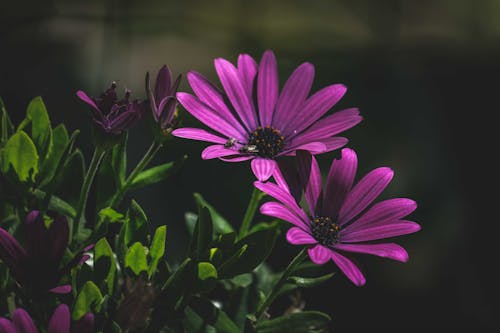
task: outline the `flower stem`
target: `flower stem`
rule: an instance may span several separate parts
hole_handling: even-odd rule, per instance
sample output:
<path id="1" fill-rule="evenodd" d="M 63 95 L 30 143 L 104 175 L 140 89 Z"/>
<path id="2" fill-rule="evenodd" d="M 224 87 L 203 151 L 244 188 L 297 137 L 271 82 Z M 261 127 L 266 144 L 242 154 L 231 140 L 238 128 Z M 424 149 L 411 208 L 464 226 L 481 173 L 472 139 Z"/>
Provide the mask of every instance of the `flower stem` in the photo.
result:
<path id="1" fill-rule="evenodd" d="M 123 185 L 119 188 L 112 198 L 109 205 L 110 207 L 114 207 L 120 203 L 128 189 L 135 179 L 144 169 L 151 161 L 162 146 L 162 143 L 154 141 L 149 148 L 141 160 L 130 174 Z"/>
<path id="2" fill-rule="evenodd" d="M 244 237 L 247 233 L 250 227 L 252 221 L 255 215 L 260 200 L 266 195 L 258 189 L 254 187 L 251 197 L 240 228 L 239 234 L 239 238 L 240 238 Z"/>
<path id="3" fill-rule="evenodd" d="M 299 264 L 306 258 L 307 254 L 306 248 L 303 248 L 292 260 L 289 264 L 276 284 L 275 284 L 270 292 L 265 299 L 258 308 L 255 314 L 256 319 L 258 320 L 272 303 L 278 295 L 281 289 L 286 282 L 291 273 L 293 273 Z"/>
<path id="4" fill-rule="evenodd" d="M 78 204 L 75 216 L 73 230 L 73 234 L 76 235 L 79 230 L 80 224 L 84 214 L 90 189 L 100 164 L 105 154 L 105 150 L 97 147 L 95 148 L 90 164 L 84 179 L 81 190 Z"/>

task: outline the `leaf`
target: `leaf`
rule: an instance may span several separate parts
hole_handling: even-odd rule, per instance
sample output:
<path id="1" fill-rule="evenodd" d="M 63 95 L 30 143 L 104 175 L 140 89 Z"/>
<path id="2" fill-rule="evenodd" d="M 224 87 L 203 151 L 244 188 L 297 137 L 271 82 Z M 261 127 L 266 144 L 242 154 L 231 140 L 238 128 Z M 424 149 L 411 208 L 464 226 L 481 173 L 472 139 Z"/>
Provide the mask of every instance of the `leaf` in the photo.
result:
<path id="1" fill-rule="evenodd" d="M 68 203 L 57 196 L 52 195 L 48 204 L 48 209 L 69 217 L 75 217 L 77 211 Z M 46 193 L 38 189 L 34 189 L 32 193 L 34 197 L 40 200 L 44 200 L 46 196 Z"/>
<path id="2" fill-rule="evenodd" d="M 99 211 L 98 216 L 103 219 L 107 219 L 108 222 L 113 223 L 121 223 L 125 222 L 125 217 L 123 214 L 116 211 L 112 208 L 110 207 L 106 207 Z"/>
<path id="3" fill-rule="evenodd" d="M 196 214 L 192 212 L 186 212 L 184 215 L 185 223 L 188 230 L 190 236 L 192 236 L 194 232 L 195 227 L 197 222 L 198 217 L 197 214 Z"/>
<path id="4" fill-rule="evenodd" d="M 69 203 L 74 206 L 77 206 L 79 200 L 80 192 L 83 182 L 85 172 L 84 171 L 84 158 L 82 152 L 78 149 L 69 155 L 62 169 L 61 175 L 57 175 L 54 177 L 59 177 L 58 182 L 58 190 L 55 191 L 60 197 L 64 197 L 67 201 Z"/>
<path id="5" fill-rule="evenodd" d="M 200 206 L 208 208 L 213 221 L 214 227 L 216 233 L 224 234 L 235 231 L 229 222 L 225 219 L 216 211 L 214 207 L 209 204 L 199 193 L 193 193 L 194 197 L 196 201 Z"/>
<path id="6" fill-rule="evenodd" d="M 149 255 L 151 259 L 151 263 L 148 270 L 148 276 L 151 278 L 157 269 L 158 263 L 164 255 L 165 251 L 166 235 L 167 227 L 164 225 L 157 228 L 150 248 Z"/>
<path id="7" fill-rule="evenodd" d="M 258 333 L 292 333 L 315 332 L 325 332 L 326 329 L 331 318 L 327 315 L 323 313 L 315 311 L 306 311 L 289 314 L 291 315 L 282 316 L 275 319 L 264 321 L 257 323 L 256 328 Z"/>
<path id="8" fill-rule="evenodd" d="M 70 143 L 67 131 L 65 127 L 61 124 L 53 130 L 53 135 L 52 146 L 42 164 L 39 177 L 41 179 L 40 183 L 40 187 L 44 186 L 51 181 L 55 174 L 57 167 L 61 161 L 68 144 Z"/>
<path id="9" fill-rule="evenodd" d="M 112 151 L 111 164 L 115 181 L 117 187 L 121 187 L 125 182 L 126 177 L 127 159 L 127 150 L 128 132 L 124 132 L 126 133 L 121 137 L 122 140 L 120 144 L 113 147 Z"/>
<path id="10" fill-rule="evenodd" d="M 36 176 L 38 172 L 38 163 L 39 157 L 35 145 L 28 135 L 23 131 L 19 131 L 12 135 L 9 139 L 1 151 L 1 159 L 0 163 L 1 171 L 5 174 L 12 167 L 17 176 L 19 181 L 24 182 L 34 182 Z"/>
<path id="11" fill-rule="evenodd" d="M 94 271 L 96 275 L 96 281 L 103 281 L 107 288 L 107 294 L 113 294 L 113 289 L 116 270 L 116 262 L 113 251 L 106 238 L 102 238 L 95 244 L 94 251 L 95 256 L 94 259 Z"/>
<path id="12" fill-rule="evenodd" d="M 208 258 L 209 246 L 212 240 L 213 230 L 211 218 L 209 212 L 207 208 L 200 207 L 198 218 L 193 235 L 191 241 L 191 252 L 194 257 L 202 260 Z"/>
<path id="13" fill-rule="evenodd" d="M 204 292 L 214 289 L 216 281 L 218 276 L 216 268 L 212 264 L 208 262 L 200 262 L 197 266 L 197 270 L 198 286 L 199 290 Z"/>
<path id="14" fill-rule="evenodd" d="M 11 134 L 14 130 L 14 127 L 10 119 L 6 109 L 3 101 L 1 97 L 0 100 L 0 110 L 1 114 L 0 141 L 0 149 L 6 141 L 7 141 Z"/>
<path id="15" fill-rule="evenodd" d="M 189 307 L 207 324 L 213 326 L 216 330 L 216 332 L 225 333 L 241 333 L 241 331 L 238 327 L 229 317 L 225 312 L 215 307 L 213 303 L 206 299 L 197 297 L 190 301 Z"/>
<path id="16" fill-rule="evenodd" d="M 125 245 L 127 245 L 134 241 L 139 241 L 147 244 L 148 229 L 147 218 L 143 210 L 138 203 L 133 199 L 127 213 L 127 222 L 125 225 L 125 232 L 124 237 Z"/>
<path id="17" fill-rule="evenodd" d="M 166 163 L 146 170 L 141 172 L 133 181 L 130 186 L 130 189 L 137 189 L 153 184 L 160 182 L 166 179 L 174 173 L 179 170 L 185 160 L 187 157 L 186 155 L 178 161 Z"/>
<path id="18" fill-rule="evenodd" d="M 129 249 L 125 257 L 125 267 L 130 268 L 135 275 L 139 275 L 142 271 L 147 271 L 148 267 L 146 254 L 147 250 L 140 242 L 135 242 Z"/>
<path id="19" fill-rule="evenodd" d="M 288 278 L 288 281 L 297 285 L 297 286 L 304 287 L 313 287 L 318 285 L 326 281 L 336 274 L 334 273 L 330 273 L 332 274 L 329 274 L 314 278 L 301 277 L 297 276 L 292 276 Z"/>
<path id="20" fill-rule="evenodd" d="M 48 156 L 52 143 L 52 131 L 49 116 L 46 108 L 42 98 L 39 96 L 32 99 L 27 108 L 27 118 L 31 120 L 31 134 L 34 143 L 40 156 Z"/>
<path id="21" fill-rule="evenodd" d="M 90 312 L 99 311 L 100 307 L 103 297 L 98 287 L 91 281 L 87 281 L 82 288 L 77 297 L 73 308 L 72 317 L 73 320 L 78 320 L 86 314 Z"/>

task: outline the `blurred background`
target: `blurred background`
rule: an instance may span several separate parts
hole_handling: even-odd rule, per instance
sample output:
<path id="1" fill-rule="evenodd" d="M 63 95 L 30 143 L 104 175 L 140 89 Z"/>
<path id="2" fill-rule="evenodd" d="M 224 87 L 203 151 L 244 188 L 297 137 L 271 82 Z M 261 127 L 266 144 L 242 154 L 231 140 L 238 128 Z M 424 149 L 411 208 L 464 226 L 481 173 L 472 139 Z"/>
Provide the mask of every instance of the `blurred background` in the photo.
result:
<path id="1" fill-rule="evenodd" d="M 366 120 L 346 134 L 360 161 L 359 175 L 379 166 L 392 166 L 396 175 L 383 197 L 410 197 L 418 202 L 420 208 L 410 217 L 422 225 L 422 232 L 397 239 L 410 253 L 410 262 L 402 264 L 368 256 L 360 257 L 368 280 L 366 287 L 356 288 L 340 274 L 321 287 L 303 292 L 307 308 L 324 311 L 333 317 L 332 332 L 426 332 L 455 331 L 494 332 L 500 330 L 497 263 L 498 215 L 493 213 L 498 200 L 493 168 L 499 164 L 489 157 L 499 150 L 488 148 L 498 141 L 493 113 L 498 111 L 500 64 L 500 2 L 496 0 L 370 1 L 366 0 L 294 1 L 171 1 L 149 0 L 138 1 L 98 0 L 48 1 L 2 1 L 0 5 L 0 93 L 15 123 L 24 117 L 25 107 L 32 97 L 41 95 L 46 103 L 54 124 L 64 122 L 70 130 L 82 129 L 79 141 L 88 159 L 92 148 L 89 143 L 89 112 L 74 94 L 79 88 L 95 96 L 116 80 L 122 88 L 130 88 L 136 97 L 144 98 L 144 76 L 146 71 L 155 72 L 164 64 L 168 64 L 176 75 L 194 68 L 216 82 L 213 59 L 220 56 L 235 62 L 239 53 L 249 53 L 258 60 L 265 49 L 273 49 L 277 55 L 281 84 L 302 61 L 312 62 L 316 67 L 315 90 L 332 83 L 344 83 L 350 90 L 334 110 L 358 106 Z M 252 176 L 248 165 L 200 160 L 203 143 L 174 139 L 155 162 L 169 161 L 186 153 L 190 156 L 183 169 L 172 179 L 134 194 L 155 224 L 168 224 L 168 259 L 175 263 L 184 253 L 187 237 L 183 214 L 196 208 L 191 193 L 199 192 L 235 225 L 239 224 L 250 196 Z M 129 145 L 130 164 L 138 161 L 152 140 L 146 125 L 132 129 Z M 277 268 L 284 267 L 297 250 L 281 240 L 270 262 Z M 325 171 L 336 153 L 330 153 L 318 159 Z M 183 114 L 185 124 L 198 125 L 197 121 Z M 191 90 L 184 81 L 180 90 Z"/>

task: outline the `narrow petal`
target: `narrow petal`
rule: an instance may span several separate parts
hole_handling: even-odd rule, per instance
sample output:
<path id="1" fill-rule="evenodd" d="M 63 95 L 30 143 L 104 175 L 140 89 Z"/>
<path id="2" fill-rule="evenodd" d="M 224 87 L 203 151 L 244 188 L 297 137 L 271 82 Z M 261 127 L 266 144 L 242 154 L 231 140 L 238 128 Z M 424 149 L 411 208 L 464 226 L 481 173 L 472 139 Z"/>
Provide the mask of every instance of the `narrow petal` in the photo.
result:
<path id="1" fill-rule="evenodd" d="M 327 145 L 321 142 L 312 142 L 310 143 L 305 144 L 298 146 L 290 147 L 286 147 L 279 155 L 295 156 L 297 150 L 304 150 L 308 151 L 312 154 L 319 154 L 323 153 L 327 151 Z"/>
<path id="2" fill-rule="evenodd" d="M 254 174 L 259 181 L 264 182 L 268 180 L 270 178 L 274 171 L 277 166 L 276 161 L 275 161 L 271 159 L 261 158 L 257 157 L 259 158 L 254 158 L 251 162 L 251 168 Z"/>
<path id="3" fill-rule="evenodd" d="M 314 123 L 336 104 L 343 96 L 347 90 L 345 86 L 340 84 L 334 84 L 324 88 L 314 94 L 306 100 L 299 114 L 283 129 L 282 133 L 299 133 Z"/>
<path id="4" fill-rule="evenodd" d="M 235 110 L 238 114 L 248 130 L 248 131 L 252 131 L 256 128 L 258 123 L 253 104 L 251 100 L 247 94 L 242 82 L 241 81 L 237 70 L 233 64 L 222 58 L 219 58 L 214 61 L 216 70 L 222 85 Z"/>
<path id="5" fill-rule="evenodd" d="M 411 221 L 394 221 L 394 222 L 387 224 L 368 225 L 362 228 L 352 231 L 348 230 L 347 228 L 341 231 L 340 238 L 343 243 L 360 242 L 376 240 L 392 237 L 414 233 L 421 229 L 420 225 Z"/>
<path id="6" fill-rule="evenodd" d="M 209 146 L 203 150 L 201 155 L 203 160 L 204 159 L 210 159 L 222 157 L 226 156 L 237 155 L 238 153 L 237 151 L 230 149 L 226 148 L 222 145 L 212 145 L 210 146 Z"/>
<path id="7" fill-rule="evenodd" d="M 346 231 L 354 231 L 365 228 L 366 226 L 381 225 L 388 223 L 392 221 L 396 221 L 408 215 L 414 211 L 417 206 L 416 202 L 410 199 L 402 198 L 396 198 L 383 201 L 375 204 L 364 214 L 358 219 L 344 229 Z"/>
<path id="8" fill-rule="evenodd" d="M 12 322 L 5 318 L 1 317 L 0 318 L 0 333 L 18 333 L 18 331 Z"/>
<path id="9" fill-rule="evenodd" d="M 56 216 L 54 220 L 50 227 L 47 231 L 47 236 L 48 244 L 44 245 L 50 248 L 49 259 L 55 263 L 59 263 L 62 259 L 68 243 L 69 237 L 69 224 L 65 216 Z"/>
<path id="10" fill-rule="evenodd" d="M 101 111 L 99 109 L 95 103 L 92 98 L 91 98 L 83 91 L 79 90 L 76 94 L 80 99 L 91 106 L 102 115 Z"/>
<path id="11" fill-rule="evenodd" d="M 196 97 L 187 93 L 177 92 L 177 98 L 187 111 L 207 126 L 229 138 L 234 138 L 246 142 L 247 138 L 237 129 L 230 124 L 223 118 L 216 113 L 212 108 L 202 102 Z"/>
<path id="12" fill-rule="evenodd" d="M 56 287 L 49 290 L 49 292 L 56 294 L 67 294 L 71 292 L 72 290 L 72 289 L 71 285 L 63 285 Z"/>
<path id="13" fill-rule="evenodd" d="M 274 53 L 268 49 L 263 55 L 259 67 L 257 82 L 257 96 L 260 124 L 262 126 L 270 126 L 272 121 L 274 111 L 278 97 L 279 83 L 277 66 L 277 62 Z"/>
<path id="14" fill-rule="evenodd" d="M 303 63 L 293 72 L 285 84 L 282 90 L 276 105 L 276 109 L 273 118 L 272 125 L 280 129 L 296 119 L 297 115 L 302 108 L 311 88 L 314 77 L 314 66 L 309 63 Z M 287 135 L 289 133 L 284 130 L 282 130 L 283 135 Z"/>
<path id="15" fill-rule="evenodd" d="M 327 183 L 326 183 L 323 206 L 323 214 L 327 216 L 337 216 L 347 194 L 351 190 L 357 170 L 357 156 L 354 150 L 346 148 L 341 151 L 341 158 L 332 162 L 327 178 Z"/>
<path id="16" fill-rule="evenodd" d="M 235 117 L 226 104 L 223 96 L 217 88 L 212 83 L 199 73 L 191 70 L 187 75 L 188 82 L 200 101 L 207 105 L 222 118 L 228 122 L 242 137 L 245 137 L 247 132 L 241 124 Z"/>
<path id="17" fill-rule="evenodd" d="M 313 262 L 316 264 L 321 265 L 327 262 L 331 257 L 332 250 L 331 250 L 324 246 L 319 244 L 317 244 L 317 245 L 313 247 L 308 249 L 308 253 L 311 260 Z"/>
<path id="18" fill-rule="evenodd" d="M 69 308 L 66 304 L 62 304 L 57 307 L 52 316 L 49 322 L 48 326 L 47 333 L 70 333 L 70 315 Z"/>
<path id="19" fill-rule="evenodd" d="M 373 244 L 347 244 L 339 243 L 334 245 L 335 248 L 341 250 L 349 252 L 369 254 L 377 256 L 391 259 L 402 262 L 407 262 L 409 258 L 407 253 L 405 249 L 397 244 L 393 243 Z"/>
<path id="20" fill-rule="evenodd" d="M 18 333 L 38 333 L 38 331 L 31 317 L 25 310 L 21 308 L 17 308 L 14 312 L 12 316 L 12 321 L 16 328 Z M 1 328 L 0 331 L 1 333 Z"/>
<path id="21" fill-rule="evenodd" d="M 296 227 L 293 227 L 288 230 L 286 237 L 287 241 L 292 244 L 295 245 L 314 244 L 318 244 L 317 240 L 312 237 L 309 233 L 300 228 Z"/>
<path id="22" fill-rule="evenodd" d="M 205 130 L 196 128 L 180 128 L 173 131 L 171 135 L 178 137 L 208 142 L 220 144 L 225 144 L 228 140 L 213 134 Z"/>
<path id="23" fill-rule="evenodd" d="M 355 185 L 351 192 L 347 194 L 345 201 L 340 210 L 338 220 L 340 225 L 344 224 L 348 222 L 360 213 L 377 198 L 390 182 L 393 176 L 393 172 L 390 168 L 382 167 L 374 170 L 369 173 Z"/>
<path id="24" fill-rule="evenodd" d="M 304 221 L 291 210 L 287 207 L 280 203 L 276 202 L 265 202 L 260 208 L 260 212 L 261 214 L 281 219 L 290 223 L 296 226 L 305 230 L 309 229 L 308 225 L 310 221 Z"/>
<path id="25" fill-rule="evenodd" d="M 0 258 L 13 272 L 17 277 L 20 273 L 22 268 L 21 267 L 22 263 L 27 255 L 25 250 L 21 246 L 16 239 L 12 236 L 4 229 L 0 228 Z"/>
<path id="26" fill-rule="evenodd" d="M 157 117 L 157 121 L 159 121 L 162 128 L 164 128 L 169 124 L 172 122 L 177 104 L 177 102 L 176 98 L 172 96 L 169 96 L 160 101 L 157 111 L 158 112 Z"/>
<path id="27" fill-rule="evenodd" d="M 87 313 L 89 314 L 84 315 L 81 319 L 75 322 L 72 326 L 71 333 L 89 333 L 94 332 L 94 320 L 95 322 L 94 315 L 91 313 Z"/>
<path id="28" fill-rule="evenodd" d="M 343 147 L 348 143 L 348 139 L 343 137 L 332 137 L 330 138 L 321 140 L 320 143 L 324 144 L 325 146 L 325 152 L 329 152 Z"/>
<path id="29" fill-rule="evenodd" d="M 164 64 L 158 72 L 156 79 L 155 86 L 155 99 L 156 103 L 160 103 L 166 97 L 171 95 L 172 74 L 169 68 Z"/>
<path id="30" fill-rule="evenodd" d="M 305 197 L 309 208 L 309 212 L 313 215 L 317 215 L 321 210 L 322 181 L 321 174 L 317 161 L 308 151 L 298 151 L 297 154 L 298 168 L 301 182 L 305 191 Z"/>
<path id="31" fill-rule="evenodd" d="M 273 177 L 278 185 L 289 193 L 295 198 L 296 202 L 300 202 L 302 195 L 302 191 L 303 189 L 301 184 L 299 175 L 296 168 L 295 164 L 291 163 L 287 160 L 281 158 L 278 162 L 277 160 L 278 166 L 273 174 Z"/>
<path id="32" fill-rule="evenodd" d="M 254 80 L 257 73 L 257 64 L 251 56 L 247 54 L 240 54 L 238 58 L 238 74 L 247 94 L 251 101 L 253 94 Z"/>
<path id="33" fill-rule="evenodd" d="M 346 276 L 352 282 L 357 286 L 362 286 L 367 282 L 359 267 L 351 260 L 345 256 L 342 255 L 337 252 L 333 251 L 331 253 L 331 258 L 340 269 Z"/>
<path id="34" fill-rule="evenodd" d="M 250 160 L 255 158 L 255 156 L 253 155 L 236 155 L 232 156 L 224 157 L 219 157 L 220 160 L 227 162 L 240 162 Z"/>

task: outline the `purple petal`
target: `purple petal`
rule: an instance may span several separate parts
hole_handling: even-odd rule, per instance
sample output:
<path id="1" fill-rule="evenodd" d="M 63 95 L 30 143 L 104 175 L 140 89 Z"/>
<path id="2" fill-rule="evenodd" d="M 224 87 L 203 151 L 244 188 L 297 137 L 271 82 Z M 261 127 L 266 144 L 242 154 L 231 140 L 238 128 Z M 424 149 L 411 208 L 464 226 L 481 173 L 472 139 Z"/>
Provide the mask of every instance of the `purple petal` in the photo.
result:
<path id="1" fill-rule="evenodd" d="M 213 134 L 205 130 L 196 128 L 180 128 L 173 131 L 171 134 L 177 137 L 190 139 L 214 143 L 223 144 L 227 142 L 227 140 L 219 136 Z"/>
<path id="2" fill-rule="evenodd" d="M 49 290 L 49 292 L 56 294 L 67 294 L 71 292 L 72 290 L 72 289 L 71 285 L 63 285 L 56 287 Z"/>
<path id="3" fill-rule="evenodd" d="M 177 92 L 177 98 L 187 111 L 210 128 L 230 138 L 234 138 L 246 142 L 247 138 L 223 118 L 207 105 L 203 103 L 196 97 L 187 93 Z"/>
<path id="4" fill-rule="evenodd" d="M 226 148 L 222 145 L 211 145 L 204 149 L 202 153 L 202 159 L 210 159 L 222 157 L 226 156 L 237 155 L 238 153 L 237 151 L 230 149 Z"/>
<path id="5" fill-rule="evenodd" d="M 253 104 L 244 87 L 241 81 L 237 70 L 233 64 L 222 58 L 217 58 L 214 62 L 217 74 L 225 91 L 235 110 L 238 114 L 248 130 L 249 131 L 254 131 L 258 123 Z"/>
<path id="6" fill-rule="evenodd" d="M 66 304 L 62 304 L 57 307 L 52 316 L 49 322 L 48 326 L 47 333 L 70 333 L 70 315 L 69 308 Z"/>
<path id="7" fill-rule="evenodd" d="M 268 180 L 270 178 L 274 171 L 277 166 L 277 165 L 276 161 L 269 159 L 261 158 L 257 157 L 251 161 L 251 168 L 254 174 L 259 181 L 264 182 Z"/>
<path id="8" fill-rule="evenodd" d="M 78 261 L 78 265 L 83 265 L 87 260 L 91 258 L 92 257 L 88 254 L 83 254 L 85 255 L 82 255 L 80 259 Z"/>
<path id="9" fill-rule="evenodd" d="M 17 308 L 14 312 L 12 316 L 12 321 L 15 326 L 18 330 L 14 332 L 23 333 L 38 333 L 38 331 L 32 319 L 28 313 L 23 309 L 21 308 Z M 0 327 L 0 332 L 4 332 L 1 329 Z"/>
<path id="10" fill-rule="evenodd" d="M 377 256 L 391 259 L 402 262 L 408 262 L 408 254 L 405 249 L 398 245 L 393 243 L 373 244 L 347 244 L 339 243 L 334 245 L 335 248 L 340 250 L 349 252 L 369 254 Z"/>
<path id="11" fill-rule="evenodd" d="M 421 229 L 420 225 L 414 222 L 410 221 L 394 221 L 394 222 L 387 224 L 368 225 L 363 228 L 354 231 L 350 231 L 346 229 L 342 230 L 339 236 L 342 242 L 361 242 L 381 239 L 403 235 L 414 233 Z"/>
<path id="12" fill-rule="evenodd" d="M 292 244 L 295 245 L 313 244 L 317 244 L 318 243 L 316 239 L 315 239 L 308 233 L 302 229 L 297 227 L 293 227 L 288 230 L 286 237 L 287 241 Z"/>
<path id="13" fill-rule="evenodd" d="M 304 229 L 308 229 L 309 221 L 304 221 L 287 207 L 277 202 L 267 202 L 260 207 L 260 212 L 261 214 L 281 219 L 290 223 L 296 226 Z"/>
<path id="14" fill-rule="evenodd" d="M 216 113 L 234 128 L 241 135 L 237 138 L 246 138 L 246 131 L 239 121 L 235 118 L 233 114 L 227 106 L 222 95 L 217 88 L 210 83 L 204 76 L 196 72 L 192 71 L 187 74 L 188 82 L 199 99 L 199 100 L 207 105 Z"/>
<path id="15" fill-rule="evenodd" d="M 292 121 L 285 128 L 282 132 L 286 130 L 286 133 L 299 133 L 314 123 L 336 104 L 343 96 L 347 90 L 345 86 L 340 84 L 335 84 L 326 87 L 316 93 L 306 100 L 305 104 L 302 107 L 301 113 Z"/>
<path id="16" fill-rule="evenodd" d="M 255 156 L 251 155 L 234 155 L 236 156 L 223 157 L 219 157 L 220 160 L 228 162 L 240 162 L 249 160 L 255 158 Z"/>
<path id="17" fill-rule="evenodd" d="M 353 184 L 357 169 L 357 157 L 355 151 L 347 148 L 344 148 L 341 153 L 341 159 L 335 160 L 332 162 L 327 179 L 325 190 L 323 206 L 323 214 L 326 216 L 337 216 L 338 213 L 344 201 L 347 194 L 351 189 Z"/>
<path id="18" fill-rule="evenodd" d="M 0 318 L 0 333 L 18 333 L 18 331 L 12 322 L 5 318 L 1 317 Z"/>
<path id="19" fill-rule="evenodd" d="M 300 178 L 298 174 L 297 169 L 295 165 L 283 159 L 282 159 L 278 161 L 277 160 L 278 166 L 273 173 L 273 177 L 278 185 L 293 196 L 297 202 L 300 202 L 302 195 L 302 186 L 300 183 Z"/>
<path id="20" fill-rule="evenodd" d="M 278 155 L 282 155 L 295 156 L 297 150 L 303 150 L 308 151 L 312 154 L 319 154 L 323 153 L 327 151 L 327 145 L 321 142 L 312 142 L 310 143 L 305 144 L 298 146 L 291 147 L 287 147 Z"/>
<path id="21" fill-rule="evenodd" d="M 169 68 L 164 64 L 158 72 L 156 79 L 155 88 L 155 99 L 156 103 L 158 103 L 167 97 L 172 95 L 171 88 L 172 74 Z"/>
<path id="22" fill-rule="evenodd" d="M 396 199 L 391 199 L 380 202 L 374 205 L 364 214 L 358 219 L 344 229 L 346 231 L 355 231 L 363 228 L 367 226 L 380 225 L 396 221 L 408 215 L 414 211 L 417 206 L 416 202 L 410 199 L 402 198 L 394 198 Z"/>
<path id="23" fill-rule="evenodd" d="M 311 260 L 313 262 L 316 264 L 321 265 L 327 262 L 330 258 L 333 251 L 323 245 L 317 244 L 317 245 L 313 247 L 308 249 L 308 253 Z"/>
<path id="24" fill-rule="evenodd" d="M 97 111 L 98 111 L 101 116 L 102 114 L 101 112 L 95 103 L 92 98 L 91 98 L 83 91 L 79 90 L 76 94 L 80 99 L 91 106 Z"/>
<path id="25" fill-rule="evenodd" d="M 72 326 L 71 333 L 90 333 L 94 332 L 94 316 L 92 313 L 88 313 L 79 320 L 75 322 Z"/>
<path id="26" fill-rule="evenodd" d="M 325 147 L 325 152 L 330 152 L 330 151 L 338 149 L 344 146 L 348 143 L 348 139 L 343 137 L 332 137 L 330 138 L 321 140 L 320 143 L 324 144 L 326 148 Z"/>
<path id="27" fill-rule="evenodd" d="M 15 238 L 2 228 L 0 228 L 0 258 L 13 272 L 18 278 L 21 272 L 21 266 L 23 262 L 27 255 L 25 250 L 21 246 Z"/>
<path id="28" fill-rule="evenodd" d="M 164 128 L 169 124 L 172 122 L 175 113 L 175 109 L 177 105 L 177 101 L 175 97 L 171 96 L 164 98 L 160 103 L 157 110 L 158 114 L 157 113 L 157 118 L 156 120 L 160 122 L 160 125 Z"/>
<path id="29" fill-rule="evenodd" d="M 385 167 L 381 167 L 374 170 L 369 173 L 364 177 L 359 182 L 347 195 L 344 203 L 340 210 L 338 219 L 340 226 L 348 222 L 364 210 L 367 206 L 371 204 L 386 187 L 392 179 L 393 175 L 393 171 L 389 168 Z"/>
<path id="30" fill-rule="evenodd" d="M 276 105 L 276 110 L 273 116 L 272 124 L 279 129 L 286 128 L 286 125 L 290 123 L 297 118 L 298 114 L 302 109 L 311 88 L 314 77 L 314 66 L 309 63 L 303 63 L 293 72 L 285 84 L 282 90 Z M 283 129 L 282 132 L 285 136 L 289 133 Z"/>
<path id="31" fill-rule="evenodd" d="M 254 82 L 255 77 L 257 73 L 257 64 L 251 56 L 247 54 L 240 54 L 238 58 L 238 71 L 240 79 L 250 99 L 252 99 Z"/>
<path id="32" fill-rule="evenodd" d="M 305 192 L 305 196 L 309 209 L 310 215 L 316 215 L 321 209 L 322 180 L 320 170 L 316 160 L 309 152 L 303 151 L 298 151 L 297 154 L 298 168 L 300 176 Z"/>
<path id="33" fill-rule="evenodd" d="M 338 253 L 339 252 L 332 251 L 331 256 L 332 259 L 335 263 L 346 276 L 357 286 L 362 286 L 366 283 L 366 279 L 357 265 L 351 260 L 345 256 Z"/>
<path id="34" fill-rule="evenodd" d="M 49 258 L 53 263 L 58 263 L 62 260 L 65 251 L 68 244 L 69 236 L 69 224 L 65 216 L 57 216 L 54 220 L 50 227 L 47 231 L 47 238 L 48 244 L 44 244 L 50 249 Z"/>
<path id="35" fill-rule="evenodd" d="M 274 109 L 278 98 L 278 84 L 279 84 L 276 58 L 273 52 L 268 49 L 263 55 L 259 67 L 257 82 L 257 96 L 260 124 L 262 126 L 270 126 L 272 121 Z"/>
<path id="36" fill-rule="evenodd" d="M 37 258 L 42 258 L 41 260 L 47 259 L 50 255 L 49 243 L 48 238 L 48 231 L 45 225 L 41 212 L 37 210 L 32 210 L 27 216 L 25 226 L 25 245 L 28 255 Z"/>

